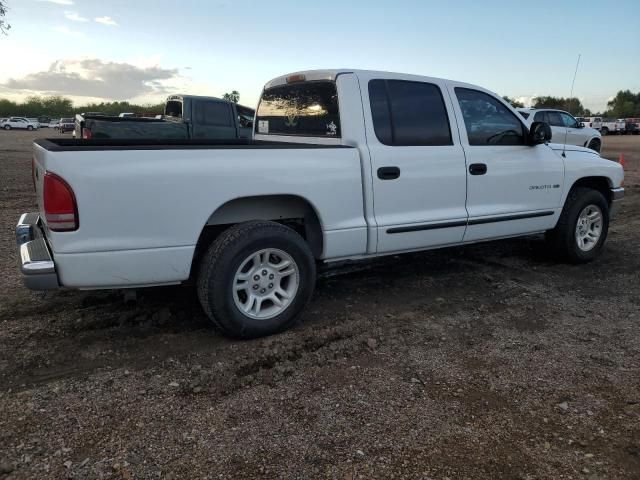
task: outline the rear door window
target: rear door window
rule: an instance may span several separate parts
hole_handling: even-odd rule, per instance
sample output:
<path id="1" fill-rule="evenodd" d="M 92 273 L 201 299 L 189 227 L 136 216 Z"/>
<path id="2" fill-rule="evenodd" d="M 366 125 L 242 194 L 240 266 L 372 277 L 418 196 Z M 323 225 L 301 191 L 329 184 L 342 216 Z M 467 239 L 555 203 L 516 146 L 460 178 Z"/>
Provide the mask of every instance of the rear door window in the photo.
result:
<path id="1" fill-rule="evenodd" d="M 400 146 L 431 146 L 452 145 L 451 132 L 447 113 L 441 91 L 437 85 L 423 82 L 375 79 L 369 82 L 369 96 L 375 133 L 380 142 L 387 145 Z"/>
<path id="2" fill-rule="evenodd" d="M 264 134 L 338 138 L 341 136 L 338 99 L 335 81 L 310 81 L 276 86 L 264 91 L 256 115 L 255 134 Z"/>
<path id="3" fill-rule="evenodd" d="M 564 127 L 565 125 L 563 120 L 562 117 L 559 112 L 551 111 L 548 112 L 549 124 L 552 126 Z"/>
<path id="4" fill-rule="evenodd" d="M 226 127 L 233 127 L 234 125 L 231 109 L 229 104 L 222 102 L 196 100 L 195 103 L 195 112 L 194 110 L 196 124 Z"/>
<path id="5" fill-rule="evenodd" d="M 547 113 L 548 112 L 536 112 L 535 116 L 534 117 L 534 121 L 538 122 L 542 122 L 549 123 L 549 119 Z"/>

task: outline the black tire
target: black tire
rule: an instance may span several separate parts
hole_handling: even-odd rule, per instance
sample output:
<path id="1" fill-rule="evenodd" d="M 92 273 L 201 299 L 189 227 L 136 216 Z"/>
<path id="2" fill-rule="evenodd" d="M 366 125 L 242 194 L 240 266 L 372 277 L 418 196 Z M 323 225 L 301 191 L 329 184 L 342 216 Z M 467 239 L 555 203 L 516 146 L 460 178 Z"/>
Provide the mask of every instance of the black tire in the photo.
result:
<path id="1" fill-rule="evenodd" d="M 606 127 L 602 127 L 601 130 L 601 135 L 604 136 L 608 135 L 609 131 L 610 130 Z"/>
<path id="2" fill-rule="evenodd" d="M 552 230 L 547 232 L 546 238 L 555 253 L 565 260 L 577 264 L 590 262 L 596 258 L 603 247 L 607 237 L 609 224 L 609 206 L 607 201 L 600 191 L 585 187 L 574 187 L 569 193 L 556 227 Z M 576 238 L 576 228 L 580 213 L 589 205 L 595 205 L 599 207 L 602 213 L 602 227 L 600 236 L 595 246 L 590 251 L 584 251 L 579 248 Z"/>
<path id="3" fill-rule="evenodd" d="M 315 285 L 316 273 L 314 257 L 306 241 L 292 229 L 277 223 L 265 221 L 252 221 L 236 225 L 223 232 L 210 246 L 201 261 L 197 281 L 198 295 L 205 313 L 224 334 L 236 338 L 255 338 L 276 333 L 291 327 L 299 320 L 299 314 L 311 298 Z M 267 248 L 272 248 L 281 250 L 290 256 L 297 265 L 299 274 L 297 291 L 287 307 L 276 316 L 265 319 L 255 319 L 242 312 L 235 304 L 233 286 L 236 273 L 245 259 L 254 253 Z"/>
<path id="4" fill-rule="evenodd" d="M 6 130 L 11 130 L 12 127 L 9 125 L 5 125 L 4 128 Z"/>
<path id="5" fill-rule="evenodd" d="M 601 141 L 597 139 L 593 139 L 589 142 L 588 147 L 588 148 L 600 153 L 601 149 Z"/>
<path id="6" fill-rule="evenodd" d="M 28 125 L 27 128 L 28 131 L 32 131 L 33 129 L 34 128 L 30 125 Z"/>

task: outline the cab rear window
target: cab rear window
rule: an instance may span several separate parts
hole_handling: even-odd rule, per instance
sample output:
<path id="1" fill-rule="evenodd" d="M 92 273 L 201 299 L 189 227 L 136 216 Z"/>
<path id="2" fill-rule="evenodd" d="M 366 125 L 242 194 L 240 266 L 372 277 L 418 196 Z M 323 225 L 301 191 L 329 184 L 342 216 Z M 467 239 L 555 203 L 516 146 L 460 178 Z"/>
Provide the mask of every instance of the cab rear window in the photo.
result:
<path id="1" fill-rule="evenodd" d="M 312 81 L 277 86 L 264 91 L 257 111 L 255 127 L 255 134 L 261 134 L 339 138 L 341 134 L 337 92 L 335 83 L 330 81 Z"/>

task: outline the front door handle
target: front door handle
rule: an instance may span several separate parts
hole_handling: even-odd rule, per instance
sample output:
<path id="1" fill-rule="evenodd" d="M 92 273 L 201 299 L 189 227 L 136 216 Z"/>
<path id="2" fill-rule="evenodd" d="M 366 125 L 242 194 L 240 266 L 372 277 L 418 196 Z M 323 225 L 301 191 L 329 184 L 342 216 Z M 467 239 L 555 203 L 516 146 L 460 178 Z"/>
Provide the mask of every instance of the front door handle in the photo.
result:
<path id="1" fill-rule="evenodd" d="M 400 169 L 397 167 L 382 167 L 377 170 L 377 175 L 379 179 L 384 180 L 391 180 L 396 179 L 400 177 Z"/>
<path id="2" fill-rule="evenodd" d="M 476 164 L 471 164 L 469 167 L 469 173 L 472 175 L 482 175 L 486 174 L 487 170 L 487 165 L 482 163 L 474 163 Z"/>

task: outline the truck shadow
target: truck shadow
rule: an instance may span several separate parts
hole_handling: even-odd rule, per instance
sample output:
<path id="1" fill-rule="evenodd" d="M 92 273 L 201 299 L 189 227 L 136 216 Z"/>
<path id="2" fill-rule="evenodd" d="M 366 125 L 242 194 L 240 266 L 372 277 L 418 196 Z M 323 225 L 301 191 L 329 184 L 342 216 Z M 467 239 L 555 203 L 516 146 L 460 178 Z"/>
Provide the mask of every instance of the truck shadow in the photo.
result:
<path id="1" fill-rule="evenodd" d="M 487 311 L 500 308 L 496 300 L 527 291 L 523 286 L 538 268 L 545 270 L 553 261 L 546 252 L 539 237 L 517 239 L 389 257 L 345 267 L 340 271 L 325 271 L 320 275 L 315 295 L 303 316 L 303 326 L 275 337 L 283 350 L 297 351 L 296 343 L 313 343 L 314 348 L 322 348 L 311 340 L 322 331 L 329 343 L 346 336 L 366 335 L 374 318 L 381 325 L 426 318 L 427 314 L 444 318 L 481 307 Z M 30 352 L 19 366 L 6 361 L 10 371 L 3 372 L 8 387 L 51 382 L 57 379 L 87 374 L 107 368 L 141 368 L 173 359 L 179 361 L 202 355 L 219 358 L 237 351 L 249 352 L 275 340 L 263 339 L 247 342 L 235 342 L 219 335 L 201 309 L 193 286 L 140 289 L 134 301 L 125 302 L 123 292 L 60 292 L 23 311 L 12 312 L 34 322 L 36 326 L 28 336 L 7 347 L 5 354 L 12 357 L 12 350 L 28 348 Z M 540 325 L 529 325 L 524 318 L 524 329 L 540 328 Z"/>

